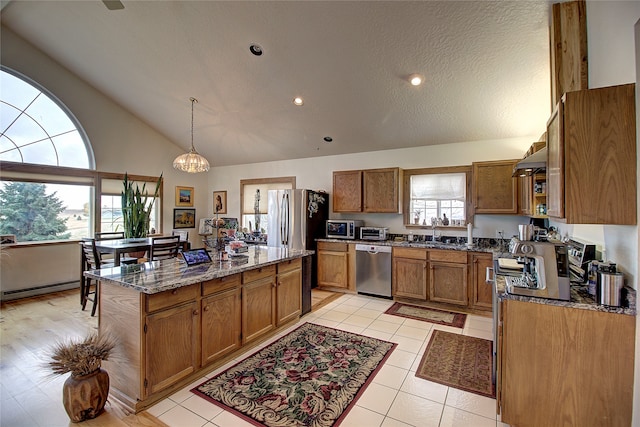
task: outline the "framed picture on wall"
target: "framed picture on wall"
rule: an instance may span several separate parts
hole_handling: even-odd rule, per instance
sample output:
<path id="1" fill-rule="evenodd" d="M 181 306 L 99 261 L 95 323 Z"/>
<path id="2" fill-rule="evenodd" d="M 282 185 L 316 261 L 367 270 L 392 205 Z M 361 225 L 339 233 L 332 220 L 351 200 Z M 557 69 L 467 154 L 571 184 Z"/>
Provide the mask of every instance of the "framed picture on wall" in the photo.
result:
<path id="1" fill-rule="evenodd" d="M 194 205 L 194 188 L 190 187 L 176 186 L 175 205 L 178 206 L 190 207 Z"/>
<path id="2" fill-rule="evenodd" d="M 213 208 L 214 213 L 219 214 L 227 214 L 227 191 L 213 191 Z"/>
<path id="3" fill-rule="evenodd" d="M 173 224 L 173 229 L 188 228 L 195 228 L 195 209 L 181 209 L 177 208 L 179 209 L 174 209 Z"/>

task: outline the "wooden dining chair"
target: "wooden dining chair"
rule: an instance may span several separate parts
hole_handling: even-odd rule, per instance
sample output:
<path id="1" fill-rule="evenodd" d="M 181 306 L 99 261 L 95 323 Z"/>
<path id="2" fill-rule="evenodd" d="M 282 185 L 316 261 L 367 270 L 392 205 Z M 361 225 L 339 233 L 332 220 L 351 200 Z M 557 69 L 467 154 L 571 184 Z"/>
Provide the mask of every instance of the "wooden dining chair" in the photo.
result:
<path id="1" fill-rule="evenodd" d="M 95 232 L 95 241 L 108 240 L 116 240 L 125 238 L 124 232 L 108 231 L 110 232 Z M 120 264 L 135 264 L 138 262 L 138 258 L 127 256 L 123 253 L 120 258 Z M 110 254 L 104 253 L 100 253 L 101 257 L 103 261 L 112 258 Z"/>
<path id="2" fill-rule="evenodd" d="M 180 243 L 180 236 L 164 236 L 160 237 L 156 237 L 152 238 L 152 241 L 150 253 L 150 261 L 154 261 L 172 258 L 177 256 L 179 251 Z"/>
<path id="3" fill-rule="evenodd" d="M 83 267 L 83 271 L 94 270 L 104 268 L 113 267 L 114 263 L 108 263 L 103 261 L 96 247 L 94 238 L 83 238 L 82 241 Z M 94 316 L 97 308 L 99 291 L 99 281 L 92 279 L 83 276 L 80 282 L 81 302 L 82 310 L 84 310 L 88 301 L 93 302 L 92 307 L 91 316 Z M 92 282 L 94 282 L 93 291 L 92 288 Z"/>

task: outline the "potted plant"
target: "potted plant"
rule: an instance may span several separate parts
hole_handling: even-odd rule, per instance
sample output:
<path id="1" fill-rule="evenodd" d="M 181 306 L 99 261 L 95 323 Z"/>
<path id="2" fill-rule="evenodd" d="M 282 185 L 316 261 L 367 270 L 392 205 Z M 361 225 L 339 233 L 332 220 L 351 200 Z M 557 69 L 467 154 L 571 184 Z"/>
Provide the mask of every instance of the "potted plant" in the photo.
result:
<path id="1" fill-rule="evenodd" d="M 99 415 L 103 409 L 107 399 L 109 390 L 109 377 L 107 372 L 101 368 L 101 361 L 107 360 L 115 345 L 115 341 L 111 336 L 94 333 L 82 339 L 71 339 L 65 342 L 60 342 L 54 345 L 51 350 L 50 360 L 48 364 L 54 374 L 71 374 L 63 386 L 63 404 L 70 419 L 74 422 L 78 422 L 94 418 Z"/>
<path id="2" fill-rule="evenodd" d="M 125 238 L 140 238 L 147 237 L 149 229 L 151 211 L 156 198 L 158 197 L 162 180 L 162 174 L 158 179 L 154 193 L 152 197 L 146 196 L 146 184 L 143 184 L 141 189 L 136 183 L 134 189 L 134 183 L 128 179 L 126 172 L 123 182 L 123 190 L 121 194 L 122 200 L 122 208 Z"/>

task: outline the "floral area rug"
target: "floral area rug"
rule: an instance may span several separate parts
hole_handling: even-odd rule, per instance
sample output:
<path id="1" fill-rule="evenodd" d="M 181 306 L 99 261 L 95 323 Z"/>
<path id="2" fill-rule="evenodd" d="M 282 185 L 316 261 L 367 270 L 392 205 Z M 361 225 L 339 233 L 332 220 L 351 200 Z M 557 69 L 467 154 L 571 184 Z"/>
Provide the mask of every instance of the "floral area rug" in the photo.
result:
<path id="1" fill-rule="evenodd" d="M 255 425 L 276 426 L 337 426 L 341 421 L 389 356 L 397 344 L 313 324 L 306 323 L 230 368 L 191 390 L 196 394 L 238 415 Z"/>
<path id="2" fill-rule="evenodd" d="M 495 398 L 495 388 L 492 381 L 492 341 L 438 330 L 434 330 L 426 350 L 416 372 L 417 377 L 488 397 Z"/>
<path id="3" fill-rule="evenodd" d="M 457 313 L 434 309 L 404 304 L 396 302 L 385 312 L 387 314 L 429 322 L 444 325 L 451 326 L 459 328 L 463 328 L 466 320 L 466 314 Z"/>

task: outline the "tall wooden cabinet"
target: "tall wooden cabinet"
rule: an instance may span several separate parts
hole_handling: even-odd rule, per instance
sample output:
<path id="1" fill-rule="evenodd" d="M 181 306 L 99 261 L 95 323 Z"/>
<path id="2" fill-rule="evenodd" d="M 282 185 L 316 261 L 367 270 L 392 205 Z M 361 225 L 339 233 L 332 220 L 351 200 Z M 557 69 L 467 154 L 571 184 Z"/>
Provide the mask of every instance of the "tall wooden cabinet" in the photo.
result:
<path id="1" fill-rule="evenodd" d="M 518 160 L 500 160 L 502 161 L 478 162 L 472 163 L 473 189 L 472 200 L 475 214 L 518 214 L 518 183 L 517 179 L 512 177 L 514 167 Z"/>
<path id="2" fill-rule="evenodd" d="M 636 191 L 636 163 L 635 84 L 569 92 L 564 95 L 547 124 L 548 150 L 547 173 L 547 214 L 551 217 L 563 219 L 568 223 L 585 224 L 637 224 Z"/>
<path id="3" fill-rule="evenodd" d="M 402 211 L 402 170 L 398 168 L 383 168 L 376 169 L 345 171 L 333 171 L 333 212 L 401 213 Z"/>

